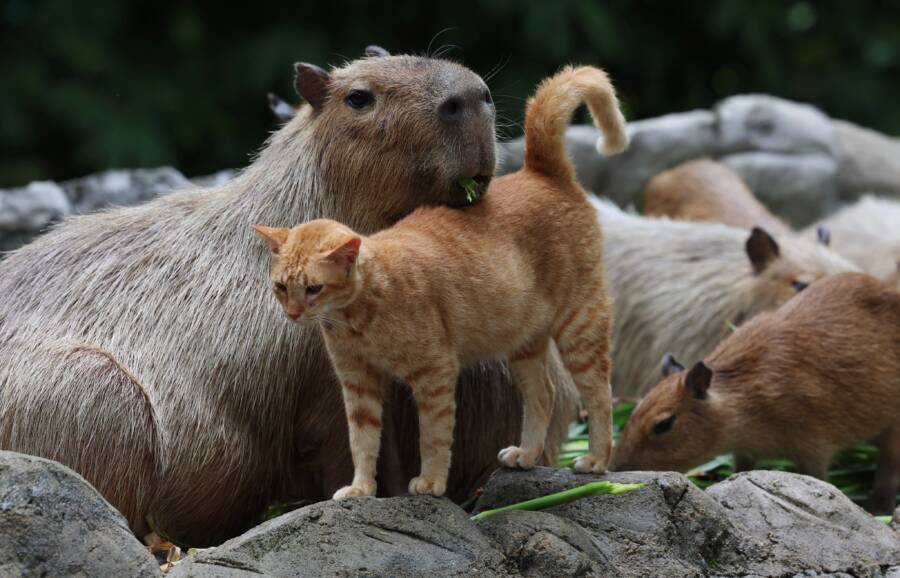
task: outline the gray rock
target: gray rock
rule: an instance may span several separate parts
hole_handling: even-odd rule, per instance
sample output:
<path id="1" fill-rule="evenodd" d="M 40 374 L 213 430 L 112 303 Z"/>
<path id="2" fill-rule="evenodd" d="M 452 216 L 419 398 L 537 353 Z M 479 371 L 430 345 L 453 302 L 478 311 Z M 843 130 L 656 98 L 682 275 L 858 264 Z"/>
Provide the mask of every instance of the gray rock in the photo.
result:
<path id="1" fill-rule="evenodd" d="M 744 543 L 722 507 L 680 474 L 643 472 L 613 473 L 601 477 L 575 474 L 570 470 L 555 470 L 537 468 L 528 472 L 501 470 L 493 475 L 474 508 L 477 512 L 557 492 L 600 479 L 618 482 L 646 482 L 646 488 L 617 496 L 601 495 L 544 510 L 543 516 L 558 517 L 579 527 L 590 537 L 590 541 L 556 520 L 540 528 L 540 518 L 524 518 L 520 515 L 502 514 L 480 522 L 479 527 L 494 538 L 510 535 L 497 541 L 511 559 L 517 560 L 516 551 L 508 548 L 523 540 L 514 536 L 541 532 L 555 536 L 567 544 L 560 555 L 575 560 L 573 550 L 597 564 L 601 576 L 611 565 L 621 576 L 704 576 L 709 572 L 740 560 L 735 556 Z M 593 548 L 584 547 L 584 543 L 593 543 Z"/>
<path id="2" fill-rule="evenodd" d="M 241 577 L 275 576 L 279 577 L 374 576 L 410 577 L 427 576 L 445 577 L 458 576 L 502 577 L 511 575 L 503 555 L 469 520 L 466 513 L 447 500 L 428 497 L 380 499 L 370 498 L 323 502 L 294 511 L 274 519 L 214 549 L 193 555 L 167 575 L 174 578 L 226 576 Z"/>
<path id="3" fill-rule="evenodd" d="M 123 516 L 107 502 L 79 475 L 58 463 L 40 458 L 2 451 L 0 455 L 0 576 L 112 576 L 145 577 L 161 575 L 155 559 L 130 531 Z"/>
<path id="4" fill-rule="evenodd" d="M 509 560 L 522 576 L 600 576 L 614 578 L 622 575 L 595 542 L 591 535 L 582 527 L 564 518 L 545 512 L 517 511 L 490 518 L 479 523 L 479 529 L 498 544 Z"/>
<path id="5" fill-rule="evenodd" d="M 42 182 L 34 182 L 23 188 L 4 190 L 0 191 L 0 234 L 6 234 L 15 232 L 24 233 L 36 233 L 42 230 L 55 221 L 71 212 L 72 208 L 63 189 L 53 182 L 46 181 Z"/>
<path id="6" fill-rule="evenodd" d="M 764 559 L 750 560 L 740 568 L 743 573 L 771 576 L 793 572 L 846 573 L 856 576 L 876 576 L 889 567 L 900 564 L 900 541 L 890 528 L 875 519 L 851 501 L 832 485 L 807 476 L 771 471 L 754 471 L 736 475 L 708 489 L 706 493 L 726 510 L 732 522 L 741 527 L 745 534 L 764 541 L 767 555 Z M 735 566 L 732 575 L 739 575 Z"/>
<path id="7" fill-rule="evenodd" d="M 845 121 L 835 120 L 834 124 L 842 153 L 839 173 L 838 184 L 842 199 L 849 201 L 856 199 L 863 193 L 871 192 L 900 197 L 900 139 L 888 137 L 875 131 Z"/>
<path id="8" fill-rule="evenodd" d="M 82 214 L 90 213 L 109 206 L 130 206 L 140 204 L 178 189 L 190 188 L 195 186 L 176 169 L 169 167 L 162 167 L 153 169 L 111 170 L 60 183 L 69 198 L 75 213 Z"/>
<path id="9" fill-rule="evenodd" d="M 838 165 L 836 160 L 828 156 L 812 154 L 798 155 L 787 155 L 768 152 L 748 152 L 721 157 L 720 161 L 738 172 L 758 198 L 776 214 L 786 219 L 796 227 L 803 227 L 836 209 L 838 205 L 837 178 Z"/>
<path id="10" fill-rule="evenodd" d="M 764 151 L 791 155 L 822 154 L 837 159 L 839 149 L 834 128 L 829 118 L 813 106 L 798 103 L 767 95 L 752 94 L 734 96 L 721 101 L 715 108 L 719 138 L 718 148 L 720 154 L 750 151 Z"/>

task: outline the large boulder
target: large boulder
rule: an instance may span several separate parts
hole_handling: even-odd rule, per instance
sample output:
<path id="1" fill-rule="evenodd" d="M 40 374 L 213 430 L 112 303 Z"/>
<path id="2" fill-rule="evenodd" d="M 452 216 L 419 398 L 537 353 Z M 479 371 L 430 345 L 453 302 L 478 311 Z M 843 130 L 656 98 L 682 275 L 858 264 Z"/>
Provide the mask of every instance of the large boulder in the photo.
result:
<path id="1" fill-rule="evenodd" d="M 62 182 L 61 186 L 66 192 L 76 214 L 86 214 L 111 206 L 129 206 L 142 204 L 159 196 L 179 189 L 190 188 L 195 186 L 177 170 L 170 167 L 160 167 L 152 169 L 110 170 L 80 178 Z"/>
<path id="2" fill-rule="evenodd" d="M 27 241 L 72 211 L 71 205 L 63 189 L 53 182 L 34 182 L 25 187 L 0 191 L 0 251 L 7 251 L 15 248 Z"/>
<path id="3" fill-rule="evenodd" d="M 422 497 L 377 499 L 369 498 L 322 502 L 275 518 L 216 548 L 191 556 L 167 575 L 174 578 L 249 577 L 271 576 L 283 578 L 298 577 L 364 576 L 417 577 L 421 576 L 450 577 L 462 576 L 503 577 L 511 575 L 504 557 L 496 546 L 478 531 L 465 512 L 448 500 Z"/>
<path id="4" fill-rule="evenodd" d="M 75 472 L 54 461 L 0 450 L 0 576 L 109 576 L 148 577 L 161 575 L 156 560 L 130 531 L 123 516 L 99 495 L 97 491 Z"/>

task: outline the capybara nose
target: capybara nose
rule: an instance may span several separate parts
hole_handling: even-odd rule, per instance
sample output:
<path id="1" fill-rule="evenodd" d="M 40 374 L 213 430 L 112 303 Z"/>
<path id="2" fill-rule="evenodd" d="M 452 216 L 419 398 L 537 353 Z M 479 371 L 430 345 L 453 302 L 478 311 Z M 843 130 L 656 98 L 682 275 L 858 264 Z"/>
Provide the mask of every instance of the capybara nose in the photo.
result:
<path id="1" fill-rule="evenodd" d="M 490 91 L 485 87 L 467 89 L 462 92 L 453 94 L 444 99 L 438 107 L 438 115 L 441 120 L 447 123 L 454 124 L 462 123 L 468 115 L 474 116 L 482 114 L 488 114 L 492 109 L 493 103 Z"/>

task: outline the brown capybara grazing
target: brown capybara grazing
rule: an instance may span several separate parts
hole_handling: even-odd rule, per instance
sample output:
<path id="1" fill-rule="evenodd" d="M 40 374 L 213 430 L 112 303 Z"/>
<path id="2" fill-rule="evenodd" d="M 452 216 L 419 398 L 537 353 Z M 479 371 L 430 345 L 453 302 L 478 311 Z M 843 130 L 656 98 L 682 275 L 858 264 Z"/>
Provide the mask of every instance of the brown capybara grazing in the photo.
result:
<path id="1" fill-rule="evenodd" d="M 858 270 L 855 266 L 819 243 L 793 236 L 773 237 L 760 227 L 749 231 L 714 223 L 678 221 L 627 214 L 604 199 L 593 199 L 604 234 L 604 262 L 609 290 L 613 300 L 613 392 L 619 396 L 642 396 L 659 381 L 659 360 L 670 351 L 688 364 L 701 360 L 731 331 L 730 327 L 740 324 L 760 312 L 775 309 L 817 279 L 829 274 Z"/>
<path id="2" fill-rule="evenodd" d="M 612 468 L 618 470 L 666 470 L 685 471 L 723 453 L 734 453 L 738 470 L 750 469 L 758 459 L 792 458 L 800 472 L 823 479 L 835 453 L 857 442 L 872 440 L 880 446 L 881 457 L 871 499 L 872 510 L 884 512 L 892 510 L 900 476 L 900 294 L 868 274 L 844 273 L 821 279 L 774 312 L 758 315 L 725 339 L 710 355 L 687 371 L 668 359 L 668 375 L 638 404 L 615 449 Z"/>
<path id="3" fill-rule="evenodd" d="M 170 539 L 192 545 L 214 544 L 252 525 L 265 505 L 276 500 L 329 498 L 353 473 L 342 397 L 318 331 L 288 322 L 268 290 L 269 252 L 250 228 L 255 222 L 284 227 L 315 218 L 334 218 L 367 235 L 386 227 L 423 205 L 465 205 L 467 196 L 459 180 L 467 176 L 485 188 L 495 166 L 494 109 L 486 84 L 469 69 L 446 60 L 401 55 L 365 57 L 330 71 L 298 64 L 296 88 L 307 104 L 271 137 L 254 162 L 232 181 L 219 187 L 175 193 L 145 205 L 74 218 L 4 259 L 0 268 L 0 448 L 56 459 L 80 473 L 123 513 L 138 535 L 154 528 Z M 462 500 L 495 469 L 497 451 L 518 441 L 523 417 L 521 398 L 506 369 L 496 362 L 465 370 L 457 387 L 460 416 L 447 495 Z M 384 495 L 403 493 L 416 465 L 418 448 L 415 406 L 405 387 L 386 391 L 384 448 L 378 470 Z M 558 399 L 544 464 L 564 438 L 576 395 L 570 381 L 556 377 Z"/>
<path id="4" fill-rule="evenodd" d="M 771 213 L 753 194 L 738 174 L 729 167 L 710 159 L 699 159 L 683 163 L 653 177 L 645 186 L 644 197 L 644 213 L 653 216 L 663 216 L 683 220 L 717 222 L 749 230 L 755 227 L 761 227 L 776 236 L 792 234 L 792 230 L 785 222 Z"/>

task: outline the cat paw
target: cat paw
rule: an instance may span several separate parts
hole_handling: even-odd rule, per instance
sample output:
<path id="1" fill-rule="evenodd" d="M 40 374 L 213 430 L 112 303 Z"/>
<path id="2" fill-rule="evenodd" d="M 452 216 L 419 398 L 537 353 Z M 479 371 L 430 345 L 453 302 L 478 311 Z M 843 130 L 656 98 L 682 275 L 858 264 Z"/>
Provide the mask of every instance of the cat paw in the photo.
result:
<path id="1" fill-rule="evenodd" d="M 606 471 L 608 463 L 608 460 L 601 460 L 590 454 L 586 454 L 586 455 L 578 457 L 573 464 L 573 469 L 578 473 L 591 473 L 600 474 Z"/>
<path id="2" fill-rule="evenodd" d="M 340 500 L 353 497 L 360 497 L 371 496 L 375 493 L 374 488 L 370 488 L 365 486 L 355 485 L 349 485 L 338 490 L 333 496 L 333 500 Z"/>
<path id="3" fill-rule="evenodd" d="M 511 446 L 500 451 L 498 455 L 498 460 L 505 466 L 511 468 L 525 469 L 526 470 L 531 469 L 535 466 L 538 456 L 530 454 L 520 447 L 515 446 Z"/>
<path id="4" fill-rule="evenodd" d="M 443 496 L 446 490 L 446 480 L 435 480 L 421 476 L 413 478 L 410 482 L 408 489 L 410 494 L 415 495 L 432 495 L 438 497 Z"/>

